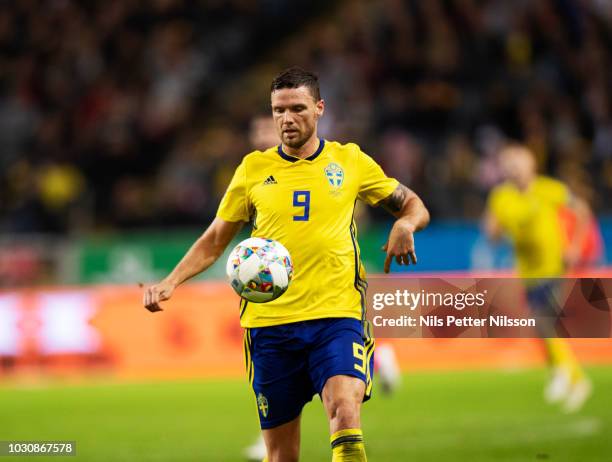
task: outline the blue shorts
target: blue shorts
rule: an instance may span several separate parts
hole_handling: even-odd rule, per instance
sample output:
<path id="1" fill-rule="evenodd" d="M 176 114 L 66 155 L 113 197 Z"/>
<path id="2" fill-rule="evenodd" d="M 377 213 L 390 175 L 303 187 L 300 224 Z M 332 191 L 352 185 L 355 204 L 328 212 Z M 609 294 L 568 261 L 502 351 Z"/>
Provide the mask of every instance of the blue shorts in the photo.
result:
<path id="1" fill-rule="evenodd" d="M 258 328 L 250 328 L 245 330 L 245 349 L 247 372 L 255 394 L 261 428 L 270 429 L 291 421 L 300 415 L 303 407 L 316 394 L 320 395 L 327 380 L 335 375 L 346 375 L 356 377 L 364 381 L 366 385 L 364 401 L 370 398 L 372 387 L 372 373 L 374 345 L 374 339 L 365 335 L 363 325 L 360 320 L 348 318 L 329 318 Z"/>
<path id="2" fill-rule="evenodd" d="M 560 295 L 561 285 L 561 279 L 540 279 L 534 284 L 527 287 L 527 299 L 529 308 L 534 315 L 539 317 L 537 324 L 537 330 L 541 337 L 557 337 L 558 335 L 556 328 L 562 312 L 562 308 L 558 300 Z"/>

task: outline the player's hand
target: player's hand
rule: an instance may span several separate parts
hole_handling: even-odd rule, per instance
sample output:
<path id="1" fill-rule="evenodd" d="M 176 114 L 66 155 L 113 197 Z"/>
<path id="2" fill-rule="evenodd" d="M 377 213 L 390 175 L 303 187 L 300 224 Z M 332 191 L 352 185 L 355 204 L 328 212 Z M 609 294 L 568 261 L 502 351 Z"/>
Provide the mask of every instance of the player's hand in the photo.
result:
<path id="1" fill-rule="evenodd" d="M 394 257 L 398 265 L 408 265 L 417 263 L 417 259 L 414 246 L 414 238 L 413 234 L 415 230 L 415 226 L 410 223 L 401 220 L 397 220 L 393 226 L 387 242 L 382 248 L 387 254 L 384 264 L 384 272 L 389 273 L 392 260 Z"/>
<path id="2" fill-rule="evenodd" d="M 143 303 L 146 309 L 152 312 L 163 311 L 159 303 L 168 300 L 172 295 L 176 285 L 166 280 L 164 280 L 157 284 L 149 287 L 145 291 L 143 297 Z"/>
<path id="3" fill-rule="evenodd" d="M 565 266 L 567 270 L 572 270 L 576 268 L 581 258 L 581 254 L 580 249 L 576 246 L 572 246 L 565 251 L 564 260 Z"/>

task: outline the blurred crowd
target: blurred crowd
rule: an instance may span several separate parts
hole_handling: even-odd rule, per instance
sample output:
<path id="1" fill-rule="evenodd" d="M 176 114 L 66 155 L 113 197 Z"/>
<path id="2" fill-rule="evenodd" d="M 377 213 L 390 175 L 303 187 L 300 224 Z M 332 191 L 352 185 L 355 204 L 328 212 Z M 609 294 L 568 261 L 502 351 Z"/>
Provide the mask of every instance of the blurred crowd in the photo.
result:
<path id="1" fill-rule="evenodd" d="M 295 64 L 318 72 L 327 109 L 320 128 L 325 138 L 356 142 L 383 165 L 386 171 L 420 193 L 436 218 L 473 218 L 480 215 L 487 190 L 499 180 L 496 158 L 499 147 L 509 138 L 526 142 L 536 153 L 541 171 L 563 178 L 599 212 L 612 212 L 612 3 L 605 0 L 350 0 L 333 2 L 264 0 L 154 0 L 21 0 L 0 5 L 0 171 L 0 231 L 64 233 L 104 229 L 204 225 L 212 218 L 235 166 L 252 147 L 248 137 L 251 119 L 269 111 L 269 84 L 276 72 Z"/>

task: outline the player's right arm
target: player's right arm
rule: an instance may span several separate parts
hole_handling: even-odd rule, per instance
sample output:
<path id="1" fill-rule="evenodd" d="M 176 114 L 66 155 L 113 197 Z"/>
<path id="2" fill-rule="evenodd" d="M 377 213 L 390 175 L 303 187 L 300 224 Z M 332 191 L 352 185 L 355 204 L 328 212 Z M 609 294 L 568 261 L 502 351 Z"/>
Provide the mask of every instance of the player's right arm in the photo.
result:
<path id="1" fill-rule="evenodd" d="M 500 223 L 493 213 L 487 210 L 484 214 L 482 220 L 483 229 L 486 236 L 489 240 L 493 241 L 497 241 L 501 239 L 503 235 L 503 229 Z"/>
<path id="2" fill-rule="evenodd" d="M 393 178 L 387 177 L 380 166 L 369 156 L 359 150 L 358 157 L 358 169 L 361 175 L 360 187 L 358 193 L 358 198 L 373 206 L 381 206 L 396 218 L 386 243 L 382 249 L 387 254 L 384 264 L 384 272 L 388 274 L 393 257 L 399 265 L 417 264 L 413 234 L 426 227 L 430 220 L 429 213 L 422 201 L 417 194 Z"/>
<path id="3" fill-rule="evenodd" d="M 159 303 L 169 299 L 177 286 L 194 276 L 206 270 L 222 255 L 227 246 L 240 230 L 244 223 L 240 221 L 236 222 L 226 221 L 217 216 L 212 223 L 195 243 L 191 247 L 174 269 L 167 277 L 157 284 L 147 288 L 144 293 L 143 302 L 145 308 L 152 312 L 161 310 Z"/>
<path id="4" fill-rule="evenodd" d="M 159 302 L 168 300 L 178 285 L 208 268 L 220 257 L 227 246 L 240 230 L 244 223 L 249 221 L 251 216 L 246 183 L 246 163 L 244 160 L 237 168 L 219 207 L 216 218 L 200 238 L 196 241 L 171 273 L 159 283 L 146 289 L 143 302 L 145 307 L 151 312 L 160 311 Z"/>
<path id="5" fill-rule="evenodd" d="M 496 186 L 489 194 L 481 221 L 481 228 L 488 240 L 495 242 L 504 237 L 506 230 L 502 221 L 502 217 L 506 216 L 506 223 L 508 220 L 508 212 L 510 206 L 507 201 L 507 196 L 502 188 Z"/>

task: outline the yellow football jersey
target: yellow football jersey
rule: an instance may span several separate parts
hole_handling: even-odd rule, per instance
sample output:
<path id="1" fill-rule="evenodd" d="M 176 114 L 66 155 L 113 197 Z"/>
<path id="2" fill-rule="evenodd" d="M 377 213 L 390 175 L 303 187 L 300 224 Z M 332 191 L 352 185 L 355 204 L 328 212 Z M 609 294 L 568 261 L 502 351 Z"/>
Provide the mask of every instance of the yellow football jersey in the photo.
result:
<path id="1" fill-rule="evenodd" d="M 294 276 L 287 291 L 280 298 L 264 304 L 241 301 L 240 318 L 242 327 L 260 327 L 328 317 L 347 317 L 361 319 L 365 312 L 365 271 L 360 260 L 353 213 L 357 198 L 373 206 L 390 195 L 398 185 L 397 180 L 387 177 L 379 165 L 356 145 L 320 140 L 319 149 L 307 159 L 298 159 L 283 152 L 280 146 L 248 154 L 236 170 L 233 178 L 220 204 L 217 216 L 226 221 L 232 222 L 253 220 L 252 236 L 277 240 L 289 250 L 294 267 Z"/>
<path id="2" fill-rule="evenodd" d="M 526 191 L 521 191 L 514 185 L 510 183 L 504 183 L 493 190 L 489 196 L 488 209 L 498 221 L 513 243 L 518 272 L 521 277 L 530 278 L 538 278 L 557 277 L 561 276 L 564 270 L 563 253 L 564 239 L 559 216 L 559 208 L 568 202 L 570 195 L 566 186 L 561 182 L 548 177 L 538 176 L 530 185 Z"/>

